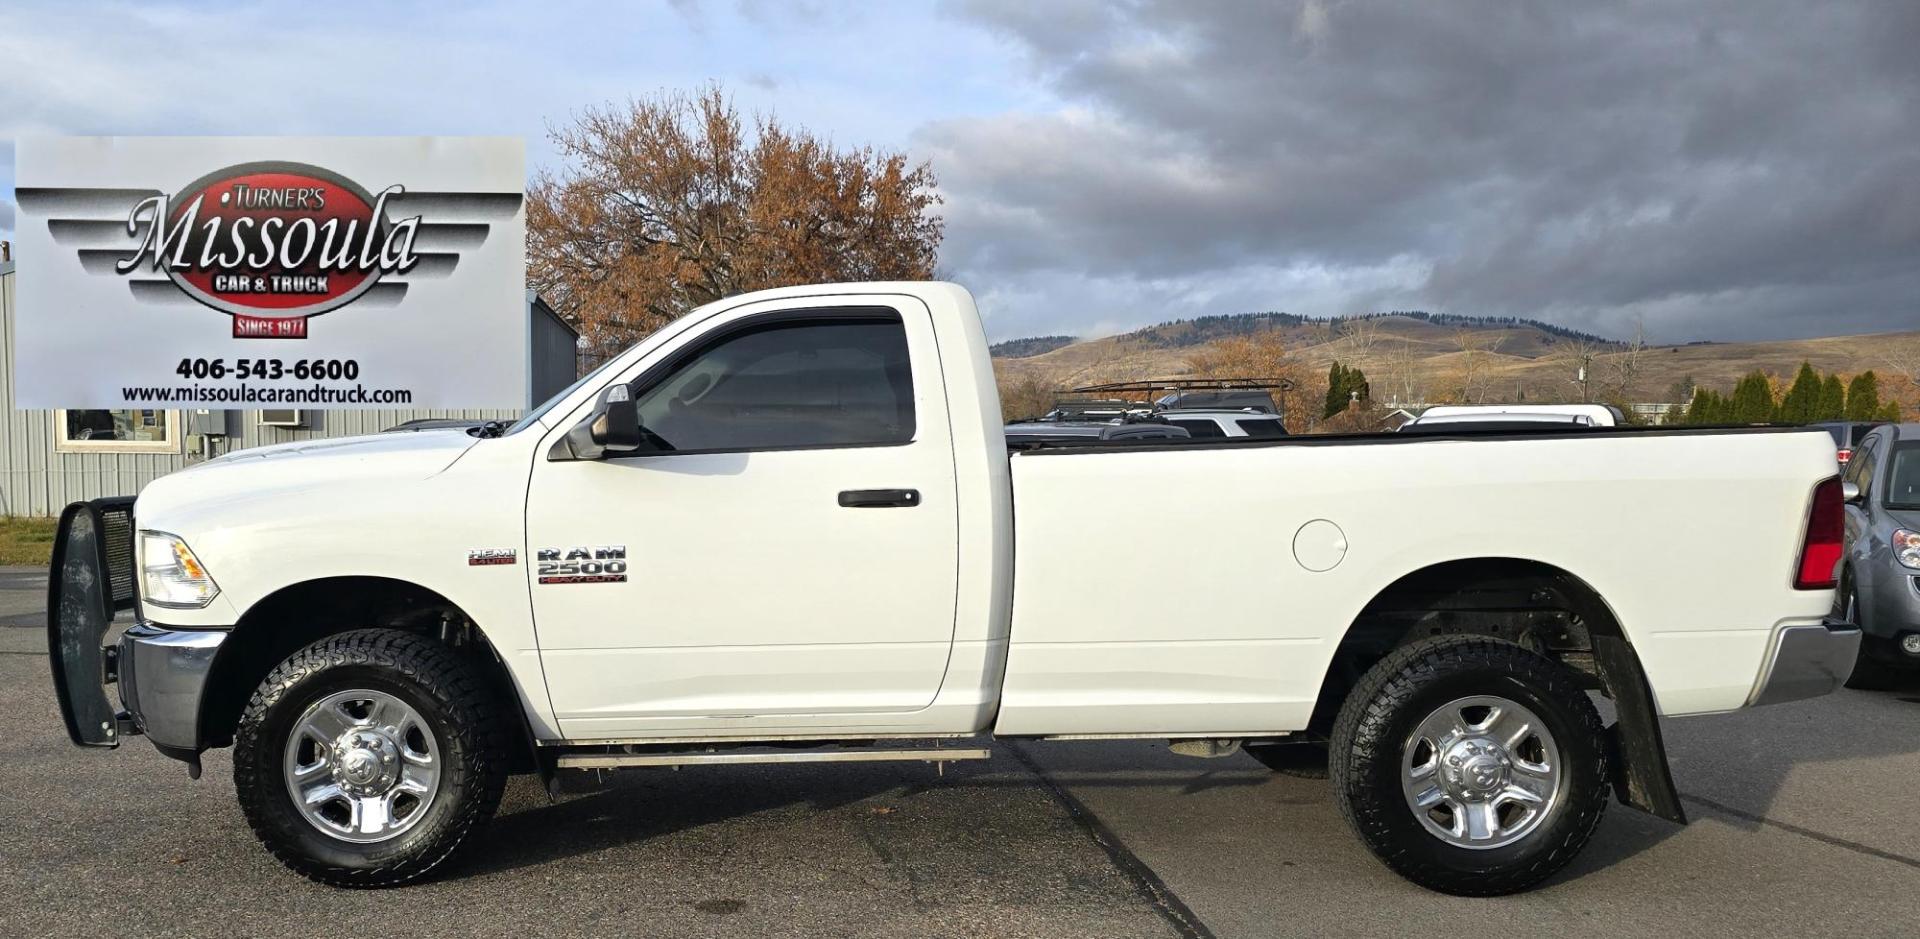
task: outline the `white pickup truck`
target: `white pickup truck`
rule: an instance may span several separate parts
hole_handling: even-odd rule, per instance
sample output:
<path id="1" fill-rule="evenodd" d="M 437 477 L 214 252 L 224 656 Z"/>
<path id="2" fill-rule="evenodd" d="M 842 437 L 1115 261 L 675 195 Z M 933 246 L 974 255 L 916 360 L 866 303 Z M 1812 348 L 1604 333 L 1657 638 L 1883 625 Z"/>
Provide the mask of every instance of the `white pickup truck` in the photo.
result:
<path id="1" fill-rule="evenodd" d="M 1681 821 L 1658 721 L 1826 693 L 1848 675 L 1860 633 L 1831 616 L 1843 510 L 1831 436 L 1817 429 L 1583 429 L 1576 432 L 1318 436 L 1043 445 L 1008 454 L 985 337 L 969 294 L 946 283 L 883 283 L 783 289 L 697 308 L 512 425 L 280 445 L 235 453 L 157 480 L 138 496 L 69 506 L 55 547 L 49 625 L 57 690 L 72 740 L 98 747 L 141 733 L 197 776 L 203 749 L 232 746 L 237 799 L 261 841 L 292 869 L 327 884 L 374 886 L 408 883 L 447 863 L 494 811 L 508 773 L 705 763 L 985 757 L 987 739 L 1164 738 L 1196 757 L 1246 751 L 1278 768 L 1323 758 L 1351 827 L 1383 862 L 1420 885 L 1457 894 L 1499 894 L 1537 884 L 1583 847 L 1610 798 Z M 1155 546 L 1155 573 L 1180 591 L 1087 590 L 1078 570 L 1121 546 Z M 1154 511 L 1135 511 L 1142 492 L 1180 493 Z M 109 645 L 113 616 L 130 609 L 136 622 Z M 1604 727 L 1592 695 L 1608 697 L 1617 722 Z"/>

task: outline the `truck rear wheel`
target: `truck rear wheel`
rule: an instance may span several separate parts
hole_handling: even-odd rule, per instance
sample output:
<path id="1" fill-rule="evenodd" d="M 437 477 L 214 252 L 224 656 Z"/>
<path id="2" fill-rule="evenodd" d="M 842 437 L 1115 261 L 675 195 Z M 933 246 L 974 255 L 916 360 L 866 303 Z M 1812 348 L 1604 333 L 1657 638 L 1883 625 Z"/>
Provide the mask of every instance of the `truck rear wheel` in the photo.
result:
<path id="1" fill-rule="evenodd" d="M 1608 798 L 1604 731 L 1591 701 L 1566 667 L 1518 645 L 1490 638 L 1450 636 L 1422 640 L 1397 650 L 1367 672 L 1341 709 L 1332 734 L 1331 776 L 1348 822 L 1375 855 L 1405 878 L 1435 891 L 1461 895 L 1499 895 L 1527 889 L 1559 870 L 1585 845 L 1598 823 Z"/>
<path id="2" fill-rule="evenodd" d="M 234 773 L 239 803 L 258 838 L 288 867 L 316 881 L 339 886 L 392 887 L 421 878 L 453 857 L 496 810 L 504 786 L 507 758 L 500 703 L 480 671 L 450 649 L 415 633 L 368 628 L 328 637 L 294 654 L 266 677 L 247 704 L 235 736 Z"/>

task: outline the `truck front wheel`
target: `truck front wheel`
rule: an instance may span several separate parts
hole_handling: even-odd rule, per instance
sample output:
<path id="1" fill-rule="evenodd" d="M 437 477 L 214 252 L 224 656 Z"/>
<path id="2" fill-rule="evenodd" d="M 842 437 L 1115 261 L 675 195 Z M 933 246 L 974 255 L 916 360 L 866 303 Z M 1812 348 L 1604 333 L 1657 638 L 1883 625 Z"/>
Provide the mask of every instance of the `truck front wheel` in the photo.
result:
<path id="1" fill-rule="evenodd" d="M 454 855 L 496 810 L 504 786 L 507 759 L 500 703 L 479 670 L 446 646 L 412 633 L 368 628 L 336 635 L 310 645 L 273 669 L 250 699 L 235 735 L 234 772 L 239 803 L 258 838 L 287 866 L 313 880 L 339 886 L 392 887 L 423 877 Z"/>
<path id="2" fill-rule="evenodd" d="M 1344 705 L 1333 729 L 1331 775 L 1345 818 L 1373 853 L 1398 873 L 1429 889 L 1458 895 L 1499 895 L 1527 889 L 1560 869 L 1585 845 L 1598 823 L 1608 798 L 1604 731 L 1591 701 L 1566 667 L 1516 644 L 1482 637 L 1448 636 L 1419 641 L 1397 650 L 1368 671 Z"/>

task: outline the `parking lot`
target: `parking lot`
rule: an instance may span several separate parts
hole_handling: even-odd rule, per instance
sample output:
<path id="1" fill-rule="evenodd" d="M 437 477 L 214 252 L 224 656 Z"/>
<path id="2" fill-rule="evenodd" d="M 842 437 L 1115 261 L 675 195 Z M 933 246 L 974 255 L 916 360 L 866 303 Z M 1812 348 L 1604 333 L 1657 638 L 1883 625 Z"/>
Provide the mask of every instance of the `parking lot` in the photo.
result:
<path id="1" fill-rule="evenodd" d="M 1590 848 L 1565 872 L 1531 894 L 1491 900 L 1450 899 L 1409 885 L 1380 867 L 1343 828 L 1326 783 L 1273 776 L 1244 756 L 1202 762 L 1169 755 L 1160 743 L 997 744 L 993 760 L 948 768 L 903 764 L 632 771 L 597 786 L 582 776 L 557 800 L 522 778 L 471 860 L 431 883 L 396 891 L 349 892 L 314 886 L 284 870 L 256 845 L 234 803 L 226 753 L 210 753 L 200 782 L 138 740 L 117 752 L 82 752 L 66 744 L 51 691 L 39 614 L 45 580 L 35 572 L 0 571 L 0 875 L 0 935 L 315 935 L 1190 936 L 1479 934 L 1640 935 L 1910 935 L 1920 903 L 1920 683 L 1900 692 L 1857 692 L 1737 714 L 1666 722 L 1671 757 L 1693 824 L 1682 828 L 1614 805 Z"/>

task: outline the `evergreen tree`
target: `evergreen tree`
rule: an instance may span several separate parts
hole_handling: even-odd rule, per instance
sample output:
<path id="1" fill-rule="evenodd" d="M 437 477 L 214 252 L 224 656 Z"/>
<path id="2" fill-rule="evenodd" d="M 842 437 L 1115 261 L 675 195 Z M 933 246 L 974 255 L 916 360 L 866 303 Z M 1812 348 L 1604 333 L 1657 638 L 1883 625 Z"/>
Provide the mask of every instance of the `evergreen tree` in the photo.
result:
<path id="1" fill-rule="evenodd" d="M 1734 401 L 1731 395 L 1715 395 L 1716 412 L 1716 423 L 1736 423 Z"/>
<path id="2" fill-rule="evenodd" d="M 1743 377 L 1736 386 L 1731 401 L 1731 422 L 1743 424 L 1764 423 L 1774 420 L 1777 415 L 1777 406 L 1774 400 L 1771 385 L 1765 373 L 1757 370 Z"/>
<path id="3" fill-rule="evenodd" d="M 1709 389 L 1702 387 L 1695 387 L 1692 400 L 1687 407 L 1684 416 L 1684 423 L 1691 425 L 1703 425 L 1717 422 L 1716 394 Z"/>
<path id="4" fill-rule="evenodd" d="M 1348 388 L 1349 392 L 1357 392 L 1357 400 L 1365 404 L 1371 400 L 1370 383 L 1363 371 L 1356 367 L 1348 369 L 1347 374 Z"/>
<path id="5" fill-rule="evenodd" d="M 1343 365 L 1336 360 L 1330 366 L 1327 379 L 1327 389 L 1322 418 L 1330 418 L 1344 411 L 1348 403 L 1344 388 L 1346 371 Z"/>
<path id="6" fill-rule="evenodd" d="M 1822 380 L 1809 363 L 1803 361 L 1792 384 L 1780 403 L 1779 420 L 1793 424 L 1806 424 L 1819 419 L 1818 414 L 1822 385 Z"/>
<path id="7" fill-rule="evenodd" d="M 1328 388 L 1324 407 L 1323 418 L 1330 418 L 1345 411 L 1351 402 L 1356 399 L 1363 402 L 1370 400 L 1370 389 L 1363 371 L 1356 367 L 1347 367 L 1336 361 L 1330 367 L 1328 375 Z"/>
<path id="8" fill-rule="evenodd" d="M 1896 423 L 1900 422 L 1902 417 L 1902 410 L 1900 402 L 1893 400 L 1885 402 L 1877 419 L 1884 422 Z"/>
<path id="9" fill-rule="evenodd" d="M 1828 374 L 1823 381 L 1821 396 L 1816 410 L 1817 420 L 1839 421 L 1845 417 L 1845 391 L 1839 374 Z"/>
<path id="10" fill-rule="evenodd" d="M 1845 419 L 1852 421 L 1874 421 L 1881 410 L 1877 386 L 1877 377 L 1873 371 L 1869 370 L 1855 376 L 1847 389 Z"/>

